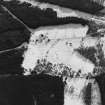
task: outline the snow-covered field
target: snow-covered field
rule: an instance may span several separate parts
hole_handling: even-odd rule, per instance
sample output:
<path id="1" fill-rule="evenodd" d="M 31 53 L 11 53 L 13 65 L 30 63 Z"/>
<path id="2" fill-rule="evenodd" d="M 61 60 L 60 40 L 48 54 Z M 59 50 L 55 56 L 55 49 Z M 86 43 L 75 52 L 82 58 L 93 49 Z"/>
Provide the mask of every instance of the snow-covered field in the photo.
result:
<path id="1" fill-rule="evenodd" d="M 90 46 L 96 47 L 99 41 L 99 39 L 97 38 L 88 37 L 86 34 L 88 30 L 88 26 L 83 26 L 79 24 L 66 24 L 68 25 L 55 26 L 45 27 L 41 27 L 35 30 L 31 36 L 27 51 L 24 54 L 24 60 L 22 66 L 26 71 L 25 70 L 25 75 L 29 75 L 30 73 L 30 71 L 32 71 L 36 70 L 37 73 L 40 73 L 45 70 L 46 72 L 46 69 L 41 69 L 39 70 L 35 69 L 39 61 L 42 65 L 45 64 L 46 66 L 47 62 L 48 62 L 52 64 L 52 69 L 47 72 L 49 75 L 62 76 L 65 78 L 65 76 L 67 76 L 67 78 L 66 80 L 64 79 L 66 82 L 64 94 L 64 105 L 85 105 L 84 99 L 86 99 L 82 96 L 86 95 L 85 92 L 87 91 L 86 89 L 84 93 L 83 91 L 85 87 L 87 87 L 88 84 L 91 83 L 91 87 L 90 92 L 91 90 L 90 98 L 91 96 L 90 100 L 88 99 L 91 103 L 90 105 L 101 105 L 100 91 L 97 82 L 93 79 L 86 79 L 86 77 L 89 73 L 92 74 L 95 67 L 95 65 L 88 59 L 87 59 L 74 50 L 81 47 L 81 46 L 85 48 L 88 47 L 92 47 Z M 67 67 L 69 68 L 65 70 L 69 70 L 70 75 L 65 75 L 64 76 L 63 72 L 66 66 Z M 79 77 L 76 77 L 77 73 L 81 70 Z M 73 71 L 74 72 L 73 77 L 70 77 Z M 45 61 L 46 63 L 43 62 Z"/>
<path id="2" fill-rule="evenodd" d="M 101 105 L 101 99 L 99 87 L 97 83 L 94 79 L 90 79 L 88 80 L 84 78 L 69 78 L 66 80 L 67 84 L 65 87 L 64 95 L 65 93 L 64 100 L 64 105 L 75 105 L 73 104 L 78 105 Z M 88 86 L 90 85 L 90 88 L 89 90 L 85 88 L 87 87 L 89 88 Z"/>
<path id="3" fill-rule="evenodd" d="M 86 34 L 88 30 L 88 26 L 83 27 L 82 25 L 68 24 L 69 25 L 46 27 L 42 27 L 36 30 L 35 29 L 34 35 L 33 33 L 30 39 L 30 42 L 28 46 L 28 50 L 24 53 L 25 58 L 22 66 L 26 69 L 29 70 L 34 70 L 34 69 L 37 64 L 37 60 L 40 59 L 46 59 L 46 60 L 54 65 L 61 64 L 63 64 L 69 67 L 70 68 L 72 68 L 72 70 L 77 72 L 78 70 L 82 70 L 83 75 L 84 74 L 89 72 L 92 73 L 94 68 L 94 64 L 92 62 L 85 58 L 81 55 L 75 51 L 75 49 L 81 47 L 82 43 L 84 43 L 84 47 L 88 47 L 92 45 L 96 46 L 95 45 L 94 40 L 96 43 L 96 39 L 84 39 L 82 42 L 82 39 L 86 37 Z"/>

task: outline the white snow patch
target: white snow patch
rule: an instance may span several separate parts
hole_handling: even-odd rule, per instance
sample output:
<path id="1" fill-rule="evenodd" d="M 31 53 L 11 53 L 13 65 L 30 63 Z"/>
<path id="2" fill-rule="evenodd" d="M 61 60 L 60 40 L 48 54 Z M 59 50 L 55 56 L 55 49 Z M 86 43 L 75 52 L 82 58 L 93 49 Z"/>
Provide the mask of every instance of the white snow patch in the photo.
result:
<path id="1" fill-rule="evenodd" d="M 88 80 L 81 78 L 67 78 L 66 83 L 68 84 L 65 85 L 64 96 L 64 105 L 75 105 L 73 104 L 78 105 L 84 105 L 83 100 L 81 95 L 83 94 L 81 94 L 83 87 L 84 89 L 84 85 L 85 87 L 88 83 Z"/>
<path id="2" fill-rule="evenodd" d="M 104 54 L 104 59 L 105 57 L 105 36 L 103 38 L 102 36 L 100 42 L 103 46 L 102 47 L 102 50 Z"/>
<path id="3" fill-rule="evenodd" d="M 73 47 L 68 44 L 67 44 L 72 38 L 75 39 L 75 38 L 77 39 L 81 37 L 82 38 L 86 36 L 86 33 L 88 29 L 88 26 L 84 27 L 80 25 L 72 25 L 68 24 L 70 25 L 60 26 L 46 27 L 42 27 L 36 30 L 34 34 L 33 33 L 30 39 L 30 42 L 28 46 L 28 50 L 24 53 L 24 60 L 22 65 L 25 69 L 30 70 L 30 69 L 33 70 L 36 65 L 37 60 L 46 58 L 45 59 L 53 64 L 60 64 L 62 63 L 68 66 L 73 70 L 77 72 L 81 69 L 83 74 L 86 73 L 91 72 L 91 73 L 93 72 L 94 64 L 92 64 L 89 60 L 85 59 L 81 56 L 75 52 L 74 51 L 75 45 L 76 44 L 72 44 L 74 45 L 74 47 Z M 80 40 L 78 44 L 80 47 Z M 48 40 L 48 39 L 50 39 L 49 43 Z M 43 37 L 40 36 L 43 35 Z"/>
<path id="4" fill-rule="evenodd" d="M 35 37 L 37 37 L 41 34 L 45 34 L 43 35 L 48 36 L 49 39 L 66 39 L 70 38 L 70 39 L 74 38 L 85 37 L 88 30 L 88 26 L 84 26 L 84 27 L 80 24 L 68 24 L 64 25 L 59 25 L 53 26 L 41 27 L 35 30 L 34 35 L 32 35 L 31 39 L 35 39 Z"/>
<path id="5" fill-rule="evenodd" d="M 91 95 L 92 99 L 91 97 L 92 104 L 90 105 L 101 105 L 101 99 L 99 87 L 96 81 L 93 79 L 78 78 L 70 78 L 68 77 L 66 81 L 67 84 L 65 85 L 64 96 L 64 105 L 85 105 L 84 101 L 83 100 L 83 96 L 84 94 L 82 90 L 86 87 L 87 87 L 88 83 L 91 83 L 92 88 L 91 91 Z"/>
<path id="6" fill-rule="evenodd" d="M 87 37 L 85 37 L 82 42 L 82 46 L 83 44 L 84 48 L 87 47 L 94 47 L 98 44 L 99 40 L 98 42 L 99 38 L 95 37 L 97 38 Z"/>

